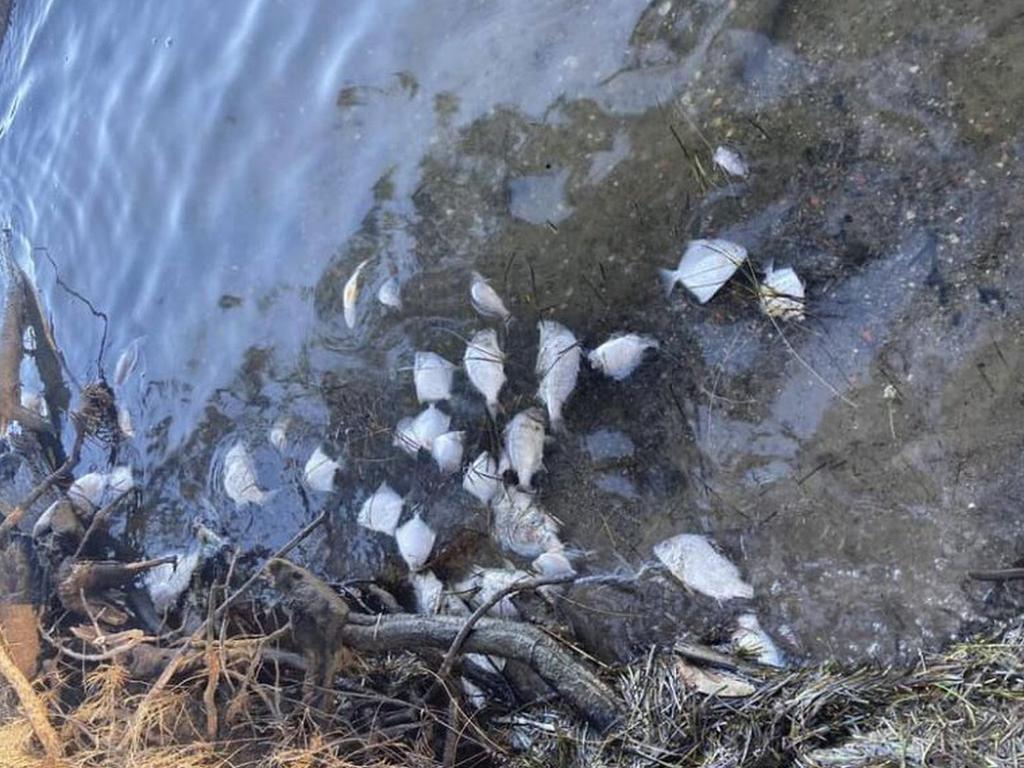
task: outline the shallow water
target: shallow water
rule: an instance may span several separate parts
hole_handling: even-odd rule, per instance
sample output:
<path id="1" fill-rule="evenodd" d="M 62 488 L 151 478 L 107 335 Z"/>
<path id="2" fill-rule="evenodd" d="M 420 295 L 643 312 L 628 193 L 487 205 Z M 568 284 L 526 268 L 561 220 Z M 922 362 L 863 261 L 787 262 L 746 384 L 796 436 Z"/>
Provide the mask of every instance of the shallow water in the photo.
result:
<path id="1" fill-rule="evenodd" d="M 739 609 L 705 604 L 654 570 L 629 583 L 659 540 L 683 531 L 709 533 L 754 584 L 761 622 L 797 656 L 890 659 L 941 643 L 985 612 L 990 590 L 965 580 L 967 568 L 1009 565 L 1018 555 L 1024 435 L 1020 159 L 1024 146 L 1024 18 L 1013 0 L 921 4 L 694 0 L 418 4 L 359 2 L 302 7 L 280 2 L 90 4 L 20 1 L 0 53 L 0 198 L 50 310 L 78 383 L 95 377 L 103 325 L 56 283 L 54 271 L 111 318 L 104 367 L 133 339 L 144 336 L 142 364 L 123 390 L 138 436 L 128 450 L 148 482 L 144 510 L 128 523 L 135 543 L 152 552 L 181 541 L 196 515 L 248 546 L 276 547 L 325 504 L 334 510 L 330 531 L 302 551 L 340 576 L 402 578 L 392 542 L 355 526 L 357 507 L 383 478 L 412 498 L 441 533 L 442 571 L 497 557 L 486 539 L 487 519 L 456 486 L 392 448 L 388 429 L 416 410 L 410 369 L 414 349 L 428 348 L 459 361 L 465 339 L 484 325 L 467 303 L 469 270 L 487 274 L 517 315 L 505 342 L 511 359 L 504 405 L 513 412 L 532 400 L 537 317 L 558 318 L 591 347 L 618 329 L 652 333 L 663 350 L 623 385 L 584 371 L 566 416 L 571 435 L 554 442 L 539 480 L 544 505 L 565 523 L 566 539 L 588 555 L 586 573 L 616 572 L 626 583 L 580 585 L 570 620 L 613 653 L 688 629 L 707 636 Z M 792 265 L 808 284 L 808 319 L 779 325 L 760 315 L 746 270 L 705 306 L 659 287 L 657 269 L 674 267 L 688 237 L 725 236 L 748 247 L 754 268 Z M 223 454 L 240 438 L 253 450 L 262 485 L 278 491 L 264 508 L 235 508 L 219 484 Z M 308 495 L 297 481 L 307 456 L 320 442 L 346 464 L 334 495 Z M 468 457 L 493 441 L 481 400 L 460 377 L 451 409 L 456 426 L 469 430 Z M 354 332 L 342 320 L 342 287 L 361 260 L 369 258 Z M 740 149 L 753 170 L 748 180 L 729 179 L 709 162 L 719 143 Z M 401 279 L 404 308 L 396 312 L 373 301 L 378 287 L 393 274 Z M 290 446 L 283 458 L 266 441 L 270 425 L 290 414 Z"/>

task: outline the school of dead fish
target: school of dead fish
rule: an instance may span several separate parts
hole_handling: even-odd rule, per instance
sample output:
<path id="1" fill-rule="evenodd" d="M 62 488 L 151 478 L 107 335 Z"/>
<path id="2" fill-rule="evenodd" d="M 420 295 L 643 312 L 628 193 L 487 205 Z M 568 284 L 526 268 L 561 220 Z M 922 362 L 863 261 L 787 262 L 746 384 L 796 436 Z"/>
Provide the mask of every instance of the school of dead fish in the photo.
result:
<path id="1" fill-rule="evenodd" d="M 401 525 L 406 500 L 384 481 L 363 502 L 356 516 L 359 526 L 392 538 L 407 567 L 420 612 L 465 615 L 503 588 L 531 575 L 568 576 L 577 573 L 569 552 L 561 539 L 561 522 L 544 510 L 533 480 L 543 469 L 545 443 L 564 430 L 563 410 L 574 392 L 583 358 L 597 372 L 619 382 L 627 380 L 660 345 L 657 339 L 636 333 L 618 333 L 586 352 L 572 331 L 559 322 L 545 319 L 537 323 L 536 397 L 541 407 L 527 407 L 512 416 L 505 425 L 500 456 L 484 451 L 470 460 L 462 474 L 462 489 L 491 513 L 493 537 L 506 553 L 530 562 L 530 572 L 514 568 L 478 568 L 448 589 L 429 568 L 437 535 L 418 509 Z M 498 328 L 477 330 L 467 343 L 460 366 L 429 350 L 415 352 L 412 379 L 422 411 L 399 420 L 393 431 L 395 446 L 410 457 L 429 452 L 441 473 L 453 474 L 463 469 L 466 431 L 452 428 L 452 419 L 441 406 L 452 397 L 454 377 L 461 369 L 494 420 L 502 414 L 501 396 L 508 379 Z M 656 544 L 652 554 L 684 587 L 721 601 L 753 599 L 754 590 L 706 535 L 682 534 Z M 690 240 L 675 270 L 660 270 L 667 293 L 681 283 L 700 304 L 708 303 L 748 260 L 747 249 L 723 238 Z M 224 543 L 213 533 L 199 525 L 194 543 L 175 560 L 147 574 L 146 583 L 159 611 L 175 605 L 201 561 Z M 760 309 L 773 320 L 800 320 L 804 317 L 805 286 L 792 268 L 775 269 L 770 263 L 756 289 Z M 224 492 L 238 507 L 266 504 L 274 494 L 261 486 L 253 458 L 245 442 L 237 439 L 225 453 L 221 476 Z M 133 487 L 131 468 L 118 466 L 108 473 L 88 473 L 77 480 L 67 493 L 72 504 L 91 515 L 110 497 Z M 741 614 L 732 637 L 732 646 L 769 666 L 784 666 L 784 655 L 761 627 L 754 613 Z M 482 318 L 499 322 L 501 332 L 510 332 L 514 317 L 499 294 L 481 274 L 471 273 L 469 303 Z M 332 493 L 342 463 L 318 445 L 303 467 L 302 482 L 309 491 Z M 680 676 L 699 691 L 721 695 L 747 695 L 736 682 L 681 663 Z M 347 327 L 356 328 L 361 277 L 370 260 L 359 262 L 343 288 L 343 314 Z M 121 388 L 137 366 L 141 355 L 141 338 L 126 347 L 115 366 L 114 385 Z M 720 146 L 712 159 L 729 175 L 745 178 L 750 170 L 737 152 Z M 381 305 L 401 312 L 401 282 L 394 275 L 383 282 L 375 294 Z M 281 454 L 287 450 L 290 421 L 287 415 L 274 421 L 267 440 Z M 519 615 L 513 599 L 505 597 L 490 613 L 511 618 Z M 127 409 L 117 415 L 125 437 L 135 434 Z M 40 411 L 46 403 L 26 393 L 26 406 Z M 55 504 L 35 523 L 37 528 L 48 526 Z M 474 663 L 492 668 L 496 661 L 481 656 Z M 502 477 L 508 469 L 515 473 L 515 483 L 506 484 Z"/>

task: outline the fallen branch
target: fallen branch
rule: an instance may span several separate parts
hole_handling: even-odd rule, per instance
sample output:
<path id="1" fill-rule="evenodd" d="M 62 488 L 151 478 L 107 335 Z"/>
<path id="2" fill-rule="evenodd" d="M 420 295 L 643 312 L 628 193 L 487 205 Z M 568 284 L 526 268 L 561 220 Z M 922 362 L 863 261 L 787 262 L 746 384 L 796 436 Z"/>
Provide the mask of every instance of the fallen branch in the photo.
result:
<path id="1" fill-rule="evenodd" d="M 562 648 L 556 641 L 533 626 L 506 620 L 482 618 L 463 640 L 465 652 L 499 656 L 528 664 L 571 705 L 601 731 L 607 731 L 620 721 L 623 713 L 622 703 L 613 691 L 586 667 Z M 370 652 L 393 650 L 414 650 L 424 648 L 449 649 L 466 624 L 464 618 L 448 616 L 423 616 L 407 614 L 375 615 L 349 613 L 348 622 L 342 631 L 343 643 L 355 649 Z"/>
<path id="2" fill-rule="evenodd" d="M 564 583 L 575 580 L 576 574 L 565 574 L 555 577 L 543 577 L 524 579 L 520 579 L 507 585 L 493 594 L 472 613 L 452 642 L 446 653 L 438 672 L 439 680 L 445 680 L 451 672 L 458 654 L 462 646 L 476 623 L 503 599 L 517 592 L 532 590 L 544 586 Z"/>
<path id="3" fill-rule="evenodd" d="M 54 765 L 63 758 L 63 751 L 60 740 L 48 717 L 47 708 L 36 694 L 29 681 L 13 661 L 7 641 L 2 629 L 0 629 L 0 673 L 12 687 L 17 695 L 26 716 L 47 757 Z"/>

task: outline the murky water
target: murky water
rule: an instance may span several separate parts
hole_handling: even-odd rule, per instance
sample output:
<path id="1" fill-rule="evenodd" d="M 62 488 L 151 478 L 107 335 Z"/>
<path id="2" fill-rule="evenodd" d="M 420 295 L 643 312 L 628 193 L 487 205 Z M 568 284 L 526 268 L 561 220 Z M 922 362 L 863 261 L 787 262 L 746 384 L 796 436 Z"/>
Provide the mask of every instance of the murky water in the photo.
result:
<path id="1" fill-rule="evenodd" d="M 690 0 L 538 3 L 285 2 L 63 3 L 20 1 L 0 53 L 0 201 L 44 296 L 79 384 L 95 375 L 103 328 L 82 304 L 57 286 L 54 272 L 110 316 L 106 368 L 132 339 L 144 336 L 142 369 L 122 392 L 138 432 L 129 454 L 148 482 L 144 509 L 128 526 L 139 547 L 152 550 L 182 540 L 196 515 L 250 547 L 282 544 L 324 504 L 334 509 L 330 531 L 303 551 L 341 576 L 402 578 L 393 543 L 354 524 L 357 506 L 384 478 L 419 504 L 440 533 L 442 573 L 470 560 L 497 562 L 484 515 L 457 486 L 391 448 L 390 427 L 416 409 L 410 368 L 414 349 L 429 348 L 458 361 L 468 336 L 485 325 L 468 306 L 470 270 L 487 274 L 517 315 L 506 339 L 510 360 L 505 406 L 513 412 L 533 400 L 537 317 L 558 318 L 590 346 L 623 328 L 655 335 L 661 353 L 621 385 L 584 370 L 566 416 L 572 434 L 550 447 L 540 493 L 593 574 L 613 572 L 621 583 L 579 585 L 565 613 L 580 632 L 609 654 L 687 630 L 710 635 L 737 610 L 688 596 L 661 571 L 628 578 L 651 558 L 651 545 L 680 531 L 709 533 L 753 582 L 761 621 L 797 655 L 890 658 L 940 643 L 984 612 L 990 591 L 965 580 L 968 567 L 1010 565 L 1019 554 L 1024 434 L 1020 159 L 1024 149 L 1024 19 L 1015 0 L 869 3 Z M 760 314 L 745 272 L 705 306 L 660 289 L 656 270 L 675 266 L 687 238 L 721 235 L 747 246 L 754 267 L 793 265 L 808 284 L 808 319 L 777 325 Z M 240 438 L 252 448 L 262 484 L 279 490 L 263 508 L 235 508 L 219 484 L 222 455 Z M 308 495 L 297 482 L 303 462 L 318 442 L 346 461 L 336 495 Z M 481 400 L 461 378 L 450 409 L 473 454 L 493 441 Z M 342 287 L 362 259 L 369 258 L 355 332 L 342 319 Z M 739 148 L 753 169 L 748 180 L 729 179 L 709 162 L 719 143 Z M 267 442 L 267 430 L 281 415 L 291 415 L 290 445 L 283 459 Z M 391 275 L 401 280 L 404 309 L 384 309 L 372 297 Z"/>

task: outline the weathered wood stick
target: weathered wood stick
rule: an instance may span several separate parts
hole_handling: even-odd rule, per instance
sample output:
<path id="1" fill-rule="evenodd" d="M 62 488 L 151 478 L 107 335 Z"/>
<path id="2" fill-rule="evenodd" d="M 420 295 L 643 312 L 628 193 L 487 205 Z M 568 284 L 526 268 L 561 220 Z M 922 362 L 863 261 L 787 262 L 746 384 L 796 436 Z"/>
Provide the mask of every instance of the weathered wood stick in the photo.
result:
<path id="1" fill-rule="evenodd" d="M 622 703 L 613 691 L 585 666 L 563 649 L 556 641 L 533 626 L 506 620 L 483 618 L 478 621 L 463 643 L 464 652 L 499 656 L 524 662 L 529 665 L 571 705 L 601 731 L 607 731 L 619 721 L 622 715 Z M 350 613 L 342 634 L 345 644 L 361 651 L 414 650 L 425 647 L 447 650 L 463 628 L 466 619 L 460 617 L 399 614 L 373 616 Z"/>
<path id="2" fill-rule="evenodd" d="M 18 668 L 11 657 L 5 637 L 0 629 L 0 674 L 11 685 L 18 697 L 27 718 L 48 759 L 55 765 L 61 761 L 63 753 L 59 737 L 49 720 L 46 707 L 36 694 L 30 682 Z"/>

